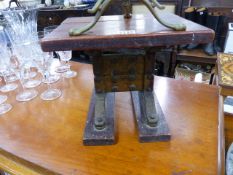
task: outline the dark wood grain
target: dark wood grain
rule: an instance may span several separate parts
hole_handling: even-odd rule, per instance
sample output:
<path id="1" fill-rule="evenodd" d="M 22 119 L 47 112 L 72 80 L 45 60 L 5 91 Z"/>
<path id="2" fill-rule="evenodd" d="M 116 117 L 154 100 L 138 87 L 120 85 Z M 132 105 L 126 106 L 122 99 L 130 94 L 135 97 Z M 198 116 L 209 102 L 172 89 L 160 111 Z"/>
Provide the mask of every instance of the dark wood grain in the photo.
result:
<path id="1" fill-rule="evenodd" d="M 164 115 L 159 103 L 158 102 L 157 98 L 153 93 L 155 102 L 155 108 L 158 115 L 159 119 L 155 127 L 148 126 L 147 121 L 145 114 L 146 114 L 144 105 L 143 95 L 143 91 L 132 91 L 131 94 L 132 102 L 134 110 L 134 115 L 136 120 L 139 136 L 139 141 L 142 142 L 146 142 L 165 141 L 169 141 L 171 138 L 170 130 L 169 129 Z"/>
<path id="2" fill-rule="evenodd" d="M 144 80 L 143 81 L 144 75 L 144 61 L 146 56 L 144 51 L 141 49 L 135 49 L 131 50 L 127 49 L 120 49 L 115 51 L 105 53 L 103 52 L 92 56 L 93 60 L 93 71 L 95 76 L 94 80 L 95 84 L 95 88 L 97 92 L 109 92 L 113 91 L 116 92 L 125 91 L 129 91 L 132 85 L 138 90 L 143 90 Z"/>
<path id="3" fill-rule="evenodd" d="M 217 60 L 217 55 L 211 56 L 206 55 L 202 49 L 195 49 L 191 51 L 183 50 L 179 51 L 177 54 L 177 61 L 184 61 L 196 63 L 214 64 L 215 64 Z"/>
<path id="4" fill-rule="evenodd" d="M 187 31 L 173 31 L 163 26 L 155 19 L 150 15 L 135 15 L 130 19 L 126 19 L 122 16 L 106 16 L 102 17 L 95 27 L 86 33 L 80 36 L 74 37 L 70 37 L 68 34 L 69 29 L 75 27 L 81 27 L 87 24 L 94 19 L 93 17 L 71 18 L 66 19 L 60 26 L 44 39 L 42 41 L 42 48 L 44 51 L 61 50 L 95 50 L 115 48 L 136 48 L 149 47 L 169 45 L 186 44 L 193 43 L 207 43 L 212 41 L 214 37 L 214 32 L 207 28 L 184 19 L 180 17 L 173 14 L 165 13 L 159 14 L 164 18 L 172 23 L 178 23 L 176 22 L 184 23 L 187 27 Z"/>
<path id="5" fill-rule="evenodd" d="M 92 146 L 97 145 L 111 145 L 115 143 L 116 142 L 115 137 L 115 129 L 114 120 L 115 114 L 114 110 L 115 108 L 115 93 L 107 93 L 106 98 L 106 105 L 105 109 L 106 119 L 106 128 L 102 129 L 104 130 L 99 130 L 95 129 L 94 124 L 94 117 L 96 117 L 94 111 L 96 101 L 95 98 L 95 91 L 94 91 L 92 96 L 89 109 L 88 116 L 84 133 L 83 140 L 84 145 Z"/>

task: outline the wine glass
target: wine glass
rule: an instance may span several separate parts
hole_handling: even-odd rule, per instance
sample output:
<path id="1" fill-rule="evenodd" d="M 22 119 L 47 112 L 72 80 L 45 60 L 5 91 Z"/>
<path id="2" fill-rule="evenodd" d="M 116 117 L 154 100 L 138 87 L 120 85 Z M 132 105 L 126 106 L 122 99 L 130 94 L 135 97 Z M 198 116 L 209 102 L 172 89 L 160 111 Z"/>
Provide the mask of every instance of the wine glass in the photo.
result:
<path id="1" fill-rule="evenodd" d="M 47 80 L 49 77 L 50 68 L 53 60 L 53 53 L 51 52 L 45 52 L 44 55 L 44 59 L 40 69 L 43 75 L 44 75 L 44 79 Z M 60 89 L 53 88 L 52 89 L 50 84 L 49 81 L 47 81 L 48 86 L 47 90 L 44 91 L 40 96 L 42 100 L 48 100 L 46 101 L 53 100 L 54 100 L 60 97 L 62 93 Z"/>
<path id="2" fill-rule="evenodd" d="M 19 63 L 16 56 L 14 56 L 11 52 L 10 60 L 9 65 L 10 63 L 10 72 L 8 78 L 7 76 L 7 80 L 9 83 L 19 80 L 18 76 L 16 75 L 14 69 L 16 69 L 18 67 Z"/>
<path id="3" fill-rule="evenodd" d="M 63 73 L 68 71 L 70 69 L 69 66 L 69 65 L 63 63 L 64 58 L 63 60 L 63 58 L 65 53 L 62 51 L 56 51 L 57 54 L 60 62 L 60 66 L 56 67 L 56 68 L 55 72 L 59 73 Z"/>
<path id="4" fill-rule="evenodd" d="M 77 74 L 77 72 L 71 70 L 70 67 L 71 67 L 69 63 L 70 59 L 71 61 L 72 55 L 72 51 L 59 51 L 58 53 L 60 57 L 61 60 L 65 62 L 67 67 L 68 67 L 68 70 L 62 74 L 63 77 L 68 78 L 72 78 L 76 76 Z"/>
<path id="5" fill-rule="evenodd" d="M 46 79 L 43 79 L 43 83 L 44 83 L 48 84 L 57 82 L 60 78 L 61 77 L 57 74 L 51 74 L 50 70 L 48 73 L 48 75 Z M 55 25 L 51 26 L 49 26 L 44 28 L 43 33 L 44 31 L 44 36 L 48 35 L 50 33 L 55 29 L 56 29 L 57 26 Z M 46 53 L 48 54 L 52 57 L 50 58 L 54 58 L 54 52 L 48 52 L 50 53 Z"/>
<path id="6" fill-rule="evenodd" d="M 0 95 L 0 115 L 4 114 L 11 110 L 12 108 L 13 107 L 9 104 L 4 102 L 6 102 L 8 98 L 6 95 Z"/>
<path id="7" fill-rule="evenodd" d="M 35 71 L 37 68 L 36 62 L 35 60 L 39 58 L 36 58 L 41 56 L 37 54 L 38 50 L 37 48 L 39 47 L 38 39 L 33 39 L 33 37 L 30 46 L 29 45 L 30 52 L 28 57 L 29 59 L 25 65 L 26 65 L 26 73 L 27 71 L 26 77 L 26 81 L 24 85 L 27 88 L 34 88 L 40 85 L 41 83 L 41 79 L 39 79 L 35 76 L 37 76 L 37 72 Z M 32 70 L 33 68 L 33 72 Z"/>
<path id="8" fill-rule="evenodd" d="M 35 98 L 38 94 L 38 92 L 36 90 L 32 89 L 25 89 L 24 83 L 26 82 L 28 77 L 27 76 L 27 69 L 28 69 L 26 64 L 22 64 L 24 65 L 21 65 L 20 70 L 18 75 L 19 75 L 20 82 L 22 86 L 22 92 L 18 93 L 16 96 L 16 100 L 22 102 L 30 101 L 31 100 Z"/>
<path id="9" fill-rule="evenodd" d="M 4 16 L 7 20 L 8 22 L 6 26 L 7 30 L 6 29 L 7 33 L 10 43 L 10 47 L 12 51 L 12 55 L 16 55 L 18 58 L 20 62 L 20 64 L 24 64 L 25 61 L 26 63 L 31 66 L 27 66 L 27 73 L 24 77 L 28 76 L 28 80 L 25 83 L 25 87 L 31 88 L 36 87 L 40 85 L 41 81 L 37 79 L 38 80 L 32 79 L 37 76 L 37 73 L 32 70 L 33 66 L 33 60 L 34 56 L 33 53 L 34 47 L 37 43 L 38 46 L 38 40 L 35 39 L 38 37 L 35 37 L 37 33 L 37 15 L 38 9 L 34 8 L 19 8 L 21 9 L 8 10 L 3 12 Z"/>
<path id="10" fill-rule="evenodd" d="M 1 86 L 0 89 L 1 92 L 9 92 L 14 90 L 17 89 L 18 85 L 15 83 L 10 83 L 9 84 L 8 79 L 7 77 L 11 74 L 9 70 L 10 70 L 9 61 L 9 55 L 5 54 L 3 50 L 2 49 L 1 47 L 0 50 L 0 76 L 4 77 L 5 85 Z"/>
<path id="11" fill-rule="evenodd" d="M 0 28 L 0 58 L 1 56 L 0 63 L 0 73 L 1 75 L 4 79 L 6 84 L 0 88 L 0 91 L 3 92 L 9 92 L 15 90 L 18 86 L 17 84 L 13 83 L 8 83 L 8 81 L 7 77 L 11 75 L 11 69 L 9 69 L 10 61 L 10 53 L 8 47 L 7 49 L 8 40 L 7 42 L 7 37 L 3 27 L 1 25 Z"/>
<path id="12" fill-rule="evenodd" d="M 0 104 L 4 103 L 7 99 L 7 96 L 5 95 L 0 95 Z M 0 82 L 2 82 L 2 78 L 0 76 Z"/>
<path id="13" fill-rule="evenodd" d="M 7 102 L 5 101 L 9 98 L 5 95 L 0 95 L 0 104 L 1 104 L 5 102 Z"/>
<path id="14" fill-rule="evenodd" d="M 0 115 L 2 115 L 8 112 L 12 109 L 12 105 L 8 103 L 2 103 L 4 104 L 0 104 Z"/>

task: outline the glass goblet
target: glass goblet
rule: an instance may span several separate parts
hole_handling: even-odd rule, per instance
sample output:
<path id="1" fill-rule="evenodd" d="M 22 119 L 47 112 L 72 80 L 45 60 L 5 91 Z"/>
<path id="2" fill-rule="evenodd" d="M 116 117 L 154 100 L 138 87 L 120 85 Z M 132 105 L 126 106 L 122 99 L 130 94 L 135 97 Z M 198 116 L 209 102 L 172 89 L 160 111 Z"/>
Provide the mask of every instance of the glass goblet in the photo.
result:
<path id="1" fill-rule="evenodd" d="M 2 115 L 8 112 L 12 109 L 12 105 L 8 103 L 4 103 L 0 105 L 0 115 Z"/>
<path id="2" fill-rule="evenodd" d="M 61 64 L 57 67 L 56 68 L 55 72 L 59 73 L 63 73 L 68 71 L 70 69 L 69 65 L 63 63 L 64 58 L 63 60 L 64 56 L 65 58 L 65 52 L 61 51 L 56 51 L 56 53 L 59 59 L 60 63 Z"/>
<path id="3" fill-rule="evenodd" d="M 11 110 L 12 108 L 13 107 L 9 104 L 4 102 L 6 102 L 8 98 L 6 95 L 0 95 L 0 115 L 4 114 Z"/>
<path id="4" fill-rule="evenodd" d="M 57 82 L 60 78 L 61 77 L 57 74 L 51 74 L 50 70 L 48 73 L 48 77 L 47 75 L 46 79 L 43 79 L 43 83 L 44 83 L 48 84 Z M 53 25 L 51 26 L 45 27 L 43 33 L 44 31 L 44 36 L 48 35 L 49 34 L 55 29 L 57 28 L 57 25 Z M 48 52 L 45 54 L 48 54 L 53 60 L 54 56 L 54 52 Z"/>
<path id="5" fill-rule="evenodd" d="M 0 59 L 1 57 L 0 64 L 0 73 L 1 75 L 4 79 L 6 84 L 0 88 L 0 91 L 5 92 L 9 92 L 14 90 L 18 87 L 17 84 L 11 83 L 13 84 L 9 84 L 8 81 L 7 77 L 8 77 L 10 73 L 9 68 L 10 68 L 9 64 L 10 58 L 10 51 L 7 46 L 9 41 L 8 41 L 6 32 L 5 32 L 4 28 L 0 25 Z"/>
<path id="6" fill-rule="evenodd" d="M 42 100 L 51 101 L 49 100 L 54 100 L 60 97 L 62 93 L 60 89 L 52 88 L 51 89 L 50 81 L 48 81 L 47 79 L 50 77 L 49 75 L 50 69 L 53 59 L 50 54 L 52 53 L 49 52 L 47 53 L 45 53 L 44 58 L 44 62 L 43 62 L 41 70 L 45 80 L 46 81 L 47 80 L 48 84 L 48 86 L 47 90 L 44 91 L 40 96 Z"/>
<path id="7" fill-rule="evenodd" d="M 42 81 L 43 83 L 47 84 L 51 84 L 57 82 L 59 79 L 60 81 L 60 75 L 56 74 L 51 74 L 50 68 L 51 64 L 53 61 L 54 55 L 53 57 L 53 52 L 48 52 L 44 53 L 44 56 L 48 58 L 44 58 L 48 60 L 46 62 L 45 60 L 45 65 L 46 63 L 47 65 L 49 60 L 49 65 L 48 65 L 49 67 L 47 70 L 46 74 L 46 78 L 45 75 Z"/>
<path id="8" fill-rule="evenodd" d="M 24 90 L 16 95 L 16 100 L 22 102 L 30 101 L 31 100 L 35 98 L 38 94 L 38 93 L 36 90 L 32 89 L 25 89 L 25 88 L 24 84 L 26 80 L 25 75 L 26 70 L 25 65 L 22 65 L 20 69 L 19 78 L 20 76 L 20 82 L 22 86 L 23 89 Z"/>
<path id="9" fill-rule="evenodd" d="M 27 88 L 34 88 L 40 85 L 41 84 L 41 80 L 39 79 L 32 79 L 32 74 L 30 73 L 35 73 L 37 76 L 37 73 L 36 72 L 32 72 L 30 71 L 31 67 L 27 67 L 27 77 L 26 75 L 25 80 L 24 87 Z"/>
<path id="10" fill-rule="evenodd" d="M 15 83 L 9 83 L 8 80 L 9 73 L 10 75 L 9 68 L 10 68 L 8 63 L 2 60 L 0 62 L 0 76 L 2 76 L 5 82 L 5 85 L 1 86 L 0 89 L 1 92 L 9 92 L 14 90 L 17 89 L 18 85 Z M 7 57 L 3 57 L 5 56 L 1 54 L 1 50 L 0 53 L 0 55 L 2 59 L 4 59 Z"/>
<path id="11" fill-rule="evenodd" d="M 2 104 L 7 101 L 8 97 L 5 95 L 0 95 L 0 104 Z"/>
<path id="12" fill-rule="evenodd" d="M 68 70 L 62 74 L 63 77 L 68 78 L 72 78 L 76 76 L 77 76 L 77 72 L 71 70 L 70 67 L 71 67 L 69 63 L 70 59 L 71 61 L 72 56 L 72 52 L 70 51 L 59 51 L 60 55 L 60 59 L 65 62 L 66 62 L 66 64 L 68 68 Z"/>
<path id="13" fill-rule="evenodd" d="M 22 64 L 24 64 L 25 70 L 25 78 L 24 87 L 29 88 L 33 88 L 39 86 L 41 84 L 41 80 L 39 79 L 32 79 L 36 77 L 37 73 L 37 72 L 33 71 L 37 68 L 35 68 L 34 59 L 35 54 L 34 51 L 36 46 L 37 48 L 37 41 L 35 41 L 32 37 L 32 40 L 24 43 L 21 45 L 21 49 L 25 51 L 22 55 L 21 53 Z M 27 54 L 23 54 L 26 52 L 27 52 Z"/>

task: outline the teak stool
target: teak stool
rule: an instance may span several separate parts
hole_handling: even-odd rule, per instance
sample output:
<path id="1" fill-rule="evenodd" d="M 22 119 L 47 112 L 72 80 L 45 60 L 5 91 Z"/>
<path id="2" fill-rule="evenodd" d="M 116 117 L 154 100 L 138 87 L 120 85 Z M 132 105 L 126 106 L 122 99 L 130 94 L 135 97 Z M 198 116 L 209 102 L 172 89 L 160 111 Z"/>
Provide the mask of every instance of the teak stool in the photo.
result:
<path id="1" fill-rule="evenodd" d="M 44 51 L 75 50 L 84 51 L 92 58 L 93 62 L 94 84 L 95 86 L 90 106 L 83 139 L 84 145 L 110 145 L 116 142 L 114 122 L 114 114 L 115 92 L 130 91 L 138 130 L 139 142 L 165 141 L 169 141 L 172 136 L 156 95 L 153 90 L 154 79 L 153 75 L 156 61 L 155 53 L 168 45 L 172 46 L 182 44 L 212 42 L 214 34 L 213 31 L 209 29 L 186 20 L 178 16 L 171 14 L 165 13 L 160 15 L 165 19 L 169 19 L 172 22 L 179 22 L 183 23 L 187 26 L 187 30 L 183 31 L 174 31 L 163 26 L 151 15 L 132 15 L 132 18 L 126 19 L 122 16 L 104 16 L 97 22 L 96 26 L 86 33 L 80 36 L 72 37 L 68 36 L 68 30 L 74 27 L 81 28 L 93 20 L 93 17 L 79 18 L 68 18 L 56 29 L 42 40 L 42 48 Z"/>

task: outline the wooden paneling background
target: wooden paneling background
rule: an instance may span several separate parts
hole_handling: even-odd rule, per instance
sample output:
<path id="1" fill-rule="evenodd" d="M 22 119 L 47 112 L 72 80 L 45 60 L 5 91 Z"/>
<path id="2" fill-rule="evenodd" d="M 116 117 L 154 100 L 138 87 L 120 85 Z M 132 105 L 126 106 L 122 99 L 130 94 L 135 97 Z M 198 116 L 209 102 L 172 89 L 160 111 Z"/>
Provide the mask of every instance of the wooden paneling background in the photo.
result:
<path id="1" fill-rule="evenodd" d="M 231 7 L 229 6 L 233 7 L 233 1 L 231 0 L 191 0 L 191 4 L 193 6 L 200 6 L 215 7 Z M 190 0 L 183 0 L 183 6 L 188 6 L 188 5 L 190 1 Z"/>

